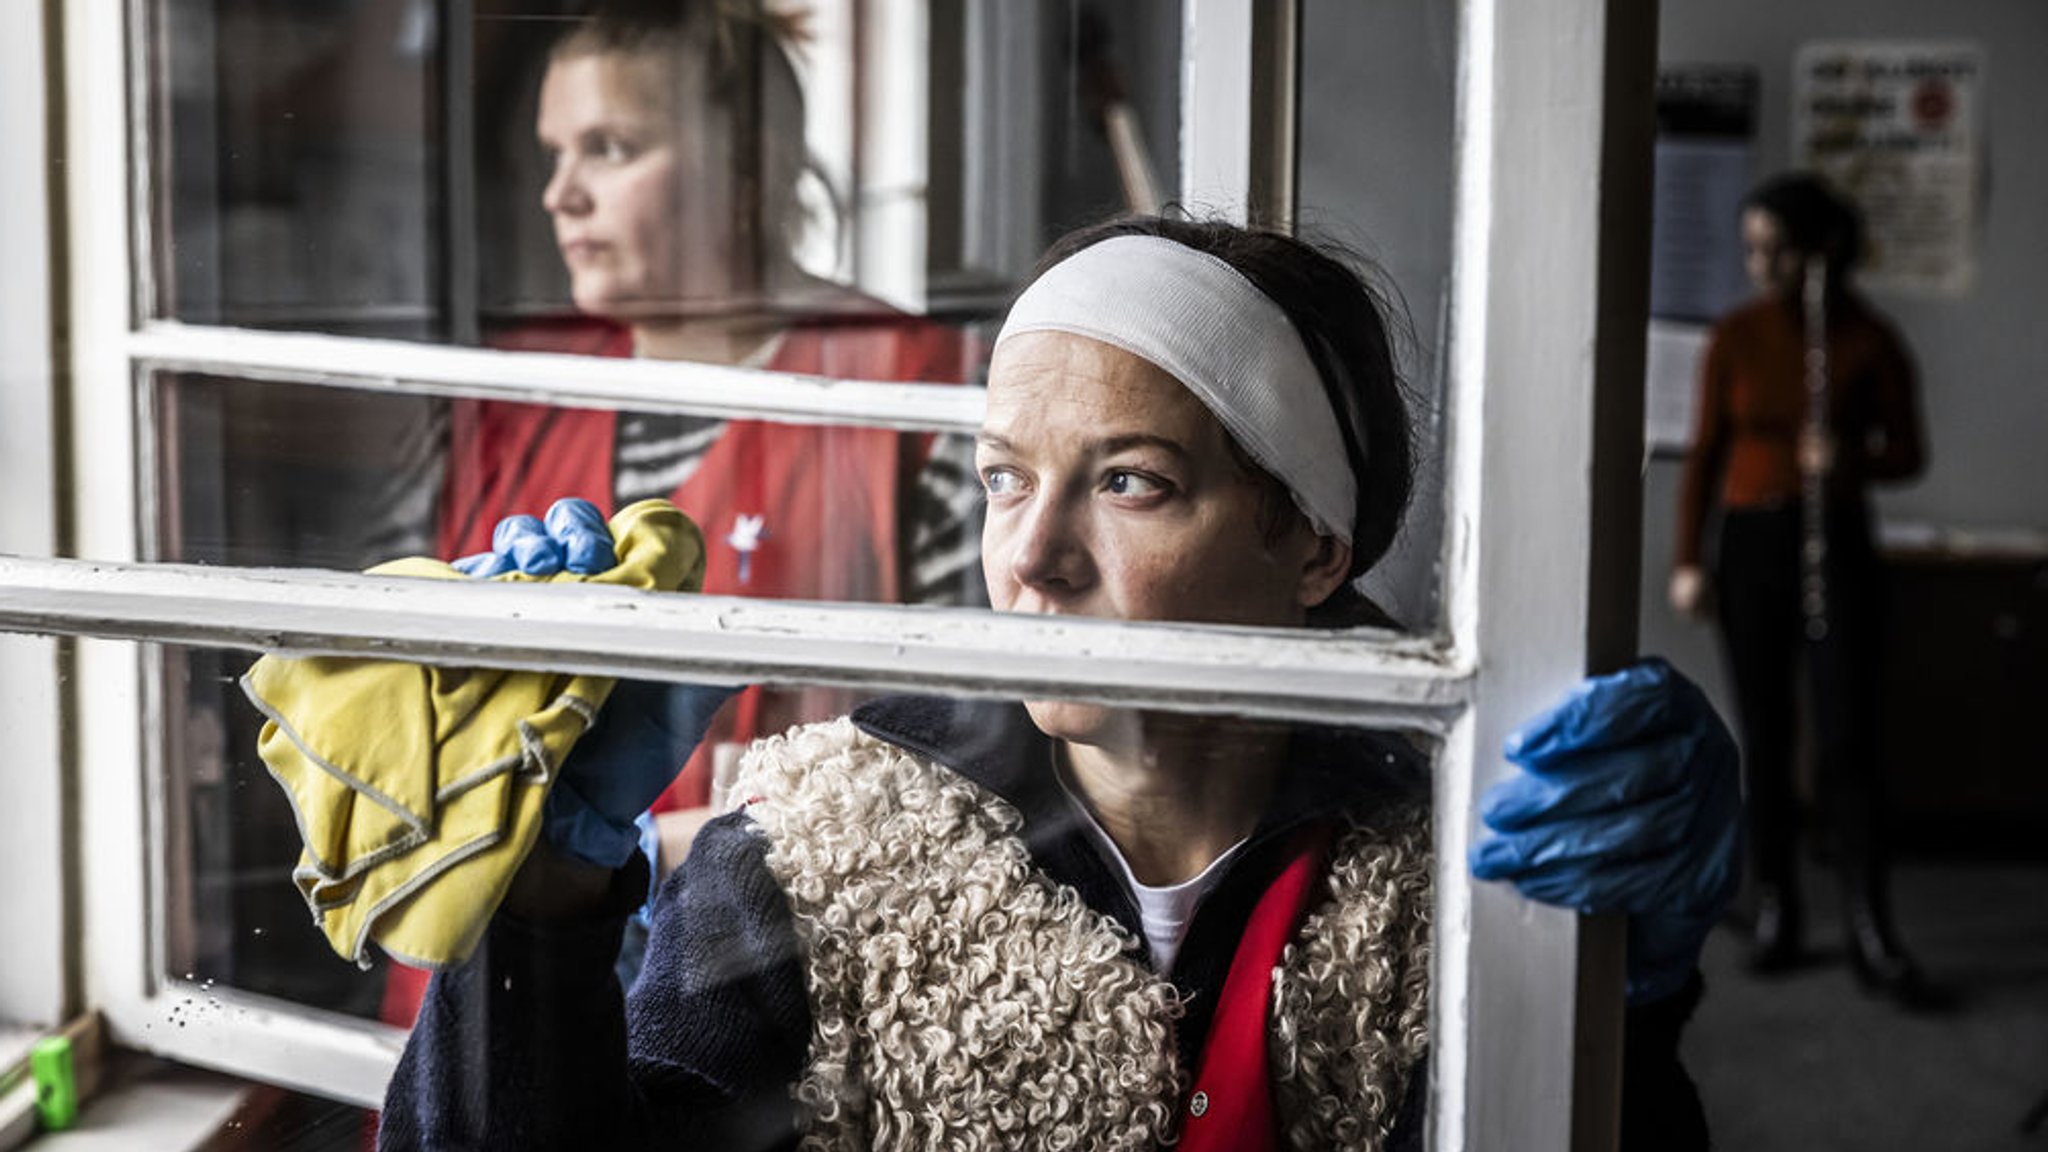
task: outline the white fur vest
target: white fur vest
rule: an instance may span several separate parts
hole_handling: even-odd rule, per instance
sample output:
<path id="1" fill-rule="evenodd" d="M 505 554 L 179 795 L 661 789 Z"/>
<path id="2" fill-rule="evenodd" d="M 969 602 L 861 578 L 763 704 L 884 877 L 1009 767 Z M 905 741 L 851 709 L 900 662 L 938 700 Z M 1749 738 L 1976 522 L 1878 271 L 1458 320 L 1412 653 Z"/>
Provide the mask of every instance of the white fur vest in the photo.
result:
<path id="1" fill-rule="evenodd" d="M 1173 1031 L 1182 1007 L 1174 987 L 1126 954 L 1136 941 L 1120 924 L 1033 868 L 1015 808 L 949 770 L 870 736 L 842 718 L 754 744 L 734 789 L 768 839 L 767 864 L 789 898 L 805 953 L 813 1029 L 806 1072 L 794 1091 L 804 1115 L 804 1149 L 1143 1149 L 1170 1142 L 1177 1130 L 1187 1070 L 1178 1066 Z M 1424 807 L 1362 814 L 1338 834 L 1323 902 L 1311 910 L 1274 975 L 1268 1041 L 1276 1107 L 1289 1143 L 1299 1149 L 1379 1149 L 1397 1115 L 1410 1074 L 1426 1049 L 1431 899 L 1430 826 Z"/>

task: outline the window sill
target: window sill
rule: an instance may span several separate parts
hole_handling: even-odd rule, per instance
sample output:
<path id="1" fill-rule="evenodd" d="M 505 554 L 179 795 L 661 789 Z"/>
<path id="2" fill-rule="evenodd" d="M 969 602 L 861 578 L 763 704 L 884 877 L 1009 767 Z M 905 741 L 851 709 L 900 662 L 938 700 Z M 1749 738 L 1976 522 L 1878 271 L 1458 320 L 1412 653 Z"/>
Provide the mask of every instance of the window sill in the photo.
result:
<path id="1" fill-rule="evenodd" d="M 153 1060 L 134 1058 L 129 1068 L 116 1073 L 114 1081 L 84 1104 L 75 1126 L 62 1132 L 40 1132 L 21 1147 L 28 1152 L 125 1152 L 138 1148 L 178 1152 L 198 1152 L 229 1126 L 250 1090 L 250 1084 L 230 1077 Z"/>

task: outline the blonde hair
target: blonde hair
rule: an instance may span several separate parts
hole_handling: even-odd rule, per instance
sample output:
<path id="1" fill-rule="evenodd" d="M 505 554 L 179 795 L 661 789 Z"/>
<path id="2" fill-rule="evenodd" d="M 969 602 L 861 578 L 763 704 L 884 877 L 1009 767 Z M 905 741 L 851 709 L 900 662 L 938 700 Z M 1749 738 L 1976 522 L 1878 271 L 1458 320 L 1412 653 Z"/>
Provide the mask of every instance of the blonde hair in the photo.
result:
<path id="1" fill-rule="evenodd" d="M 802 228 L 796 186 L 810 165 L 805 139 L 805 105 L 794 57 L 809 40 L 808 10 L 769 6 L 764 0 L 599 0 L 589 16 L 574 23 L 552 46 L 549 61 L 616 55 L 652 62 L 670 84 L 662 95 L 679 125 L 721 123 L 731 147 L 736 187 L 734 226 L 736 234 L 750 234 L 763 255 L 786 261 Z"/>

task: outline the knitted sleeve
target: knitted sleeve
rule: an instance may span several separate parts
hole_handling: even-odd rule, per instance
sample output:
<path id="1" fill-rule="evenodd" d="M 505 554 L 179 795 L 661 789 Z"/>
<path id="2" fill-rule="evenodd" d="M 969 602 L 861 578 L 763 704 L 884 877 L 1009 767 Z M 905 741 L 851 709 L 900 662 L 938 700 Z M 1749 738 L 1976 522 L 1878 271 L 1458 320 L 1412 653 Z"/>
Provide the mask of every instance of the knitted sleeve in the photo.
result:
<path id="1" fill-rule="evenodd" d="M 615 906 L 588 922 L 539 924 L 500 914 L 470 962 L 435 976 L 386 1097 L 378 1144 L 382 1148 L 660 1148 L 781 1149 L 796 1143 L 788 1088 L 797 1078 L 808 1040 L 808 1009 L 788 907 L 763 865 L 765 846 L 739 813 L 708 824 L 685 863 L 657 895 L 646 964 L 628 1003 L 613 973 L 625 919 L 646 888 L 645 862 L 637 858 L 614 882 Z"/>
<path id="2" fill-rule="evenodd" d="M 766 867 L 767 842 L 743 811 L 724 815 L 704 826 L 679 869 L 666 880 L 656 898 L 645 964 L 628 1002 L 628 1048 L 632 1078 L 647 1092 L 659 1141 L 634 1147 L 757 1149 L 795 1146 L 795 1115 L 791 1090 L 801 1075 L 809 1046 L 811 1022 L 803 962 L 788 901 Z"/>

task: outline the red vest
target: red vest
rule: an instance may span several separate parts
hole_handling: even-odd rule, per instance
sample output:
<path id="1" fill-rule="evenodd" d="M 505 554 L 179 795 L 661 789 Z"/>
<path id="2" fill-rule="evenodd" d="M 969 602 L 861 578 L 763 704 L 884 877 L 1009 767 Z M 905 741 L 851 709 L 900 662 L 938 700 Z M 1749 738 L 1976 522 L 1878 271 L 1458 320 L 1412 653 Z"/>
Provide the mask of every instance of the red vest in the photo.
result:
<path id="1" fill-rule="evenodd" d="M 706 594 L 890 603 L 901 599 L 899 541 L 907 539 L 899 494 L 929 453 L 930 437 L 884 429 L 731 421 L 672 500 L 699 524 L 707 543 Z M 555 499 L 578 495 L 609 512 L 613 502 L 616 412 L 493 401 L 457 400 L 452 404 L 449 455 L 440 508 L 439 554 L 451 558 L 488 550 L 496 523 L 508 514 L 542 514 Z M 972 371 L 962 333 L 933 323 L 908 317 L 800 326 L 788 331 L 767 368 L 844 379 L 959 383 Z M 724 706 L 702 745 L 653 809 L 662 811 L 708 804 L 715 751 L 797 723 L 842 714 L 852 703 L 846 691 L 815 688 L 767 692 L 751 687 Z M 579 319 L 524 327 L 492 342 L 498 348 L 622 357 L 633 354 L 630 331 L 598 321 Z M 381 1015 L 387 1022 L 410 1024 L 424 991 L 425 975 L 394 964 Z M 757 545 L 748 551 L 734 545 L 740 516 L 761 517 Z"/>
<path id="2" fill-rule="evenodd" d="M 907 537 L 899 493 L 929 452 L 930 437 L 881 429 L 733 421 L 670 498 L 700 525 L 707 542 L 706 594 L 889 603 L 901 600 L 899 546 Z M 521 512 L 539 515 L 556 499 L 577 495 L 607 510 L 612 506 L 616 412 L 497 402 L 457 401 L 451 416 L 451 455 L 441 509 L 441 554 L 452 557 L 487 550 L 497 520 Z M 794 327 L 766 366 L 772 370 L 847 379 L 958 382 L 970 371 L 960 333 L 928 322 L 904 318 Z M 654 810 L 703 806 L 710 798 L 713 750 L 844 711 L 850 701 L 843 691 L 815 689 L 766 693 L 750 688 L 725 707 L 704 743 Z M 613 356 L 631 355 L 629 331 L 578 320 L 571 324 L 527 328 L 496 342 L 501 347 Z M 758 518 L 759 529 L 749 537 L 740 518 Z"/>

